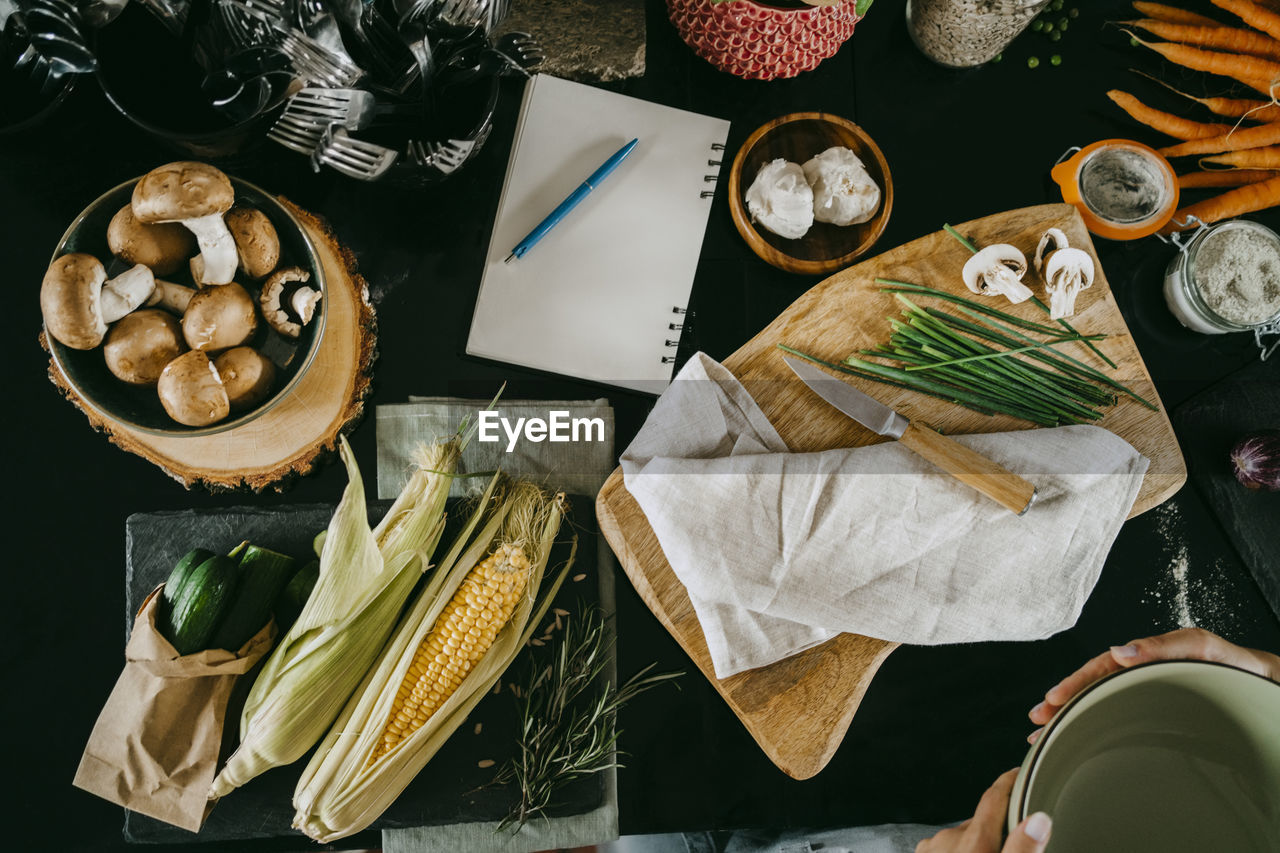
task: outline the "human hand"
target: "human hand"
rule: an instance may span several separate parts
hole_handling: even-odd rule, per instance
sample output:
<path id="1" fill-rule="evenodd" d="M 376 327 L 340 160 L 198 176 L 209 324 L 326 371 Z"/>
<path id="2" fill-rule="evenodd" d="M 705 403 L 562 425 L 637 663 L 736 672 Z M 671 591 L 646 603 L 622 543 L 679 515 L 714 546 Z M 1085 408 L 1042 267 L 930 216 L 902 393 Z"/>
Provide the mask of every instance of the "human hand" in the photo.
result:
<path id="1" fill-rule="evenodd" d="M 1042 812 L 1037 812 L 1021 822 L 1015 830 L 1002 842 L 1011 791 L 1018 772 L 1017 767 L 1001 775 L 983 795 L 972 818 L 954 827 L 942 830 L 931 838 L 922 840 L 916 847 L 916 853 L 1040 853 L 1045 850 L 1051 828 L 1051 819 Z"/>
<path id="2" fill-rule="evenodd" d="M 1197 628 L 1187 628 L 1140 640 L 1135 640 L 1124 646 L 1114 647 L 1089 661 L 1047 692 L 1044 700 L 1031 709 L 1029 716 L 1032 721 L 1042 727 L 1078 692 L 1105 675 L 1141 663 L 1160 660 L 1191 659 L 1225 663 L 1280 682 L 1280 656 L 1235 645 L 1208 631 Z M 1034 743 L 1042 732 L 1042 728 L 1030 734 L 1027 741 Z"/>

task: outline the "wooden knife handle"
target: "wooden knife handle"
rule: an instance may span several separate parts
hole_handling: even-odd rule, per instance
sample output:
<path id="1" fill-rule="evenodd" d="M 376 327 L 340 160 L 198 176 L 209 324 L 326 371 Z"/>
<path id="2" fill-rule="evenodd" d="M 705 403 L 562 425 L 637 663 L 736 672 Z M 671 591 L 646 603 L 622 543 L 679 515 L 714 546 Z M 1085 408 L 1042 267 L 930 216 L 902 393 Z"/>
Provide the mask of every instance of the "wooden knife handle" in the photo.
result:
<path id="1" fill-rule="evenodd" d="M 1036 488 L 1029 482 L 976 452 L 926 427 L 910 422 L 899 440 L 902 444 L 956 478 L 1019 515 L 1025 513 L 1035 498 Z"/>

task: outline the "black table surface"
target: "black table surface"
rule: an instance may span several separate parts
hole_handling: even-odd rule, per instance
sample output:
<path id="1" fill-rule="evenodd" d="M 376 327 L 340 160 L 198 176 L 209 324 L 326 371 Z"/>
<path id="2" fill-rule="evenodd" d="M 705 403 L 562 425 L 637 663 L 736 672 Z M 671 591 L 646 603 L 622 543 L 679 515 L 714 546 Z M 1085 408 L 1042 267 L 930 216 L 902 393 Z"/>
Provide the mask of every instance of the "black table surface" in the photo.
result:
<path id="1" fill-rule="evenodd" d="M 1077 626 L 1043 642 L 900 648 L 883 665 L 830 766 L 809 781 L 792 781 L 774 767 L 624 580 L 618 584 L 619 657 L 624 676 L 649 663 L 690 672 L 680 690 L 661 688 L 639 697 L 621 716 L 620 824 L 624 834 L 751 826 L 814 827 L 899 821 L 946 822 L 970 815 L 981 790 L 1025 753 L 1026 711 L 1059 678 L 1107 646 L 1193 622 L 1242 643 L 1280 652 L 1280 627 L 1204 498 L 1189 484 L 1165 505 L 1125 524 Z M 6 264 L 3 350 L 8 363 L 3 421 L 5 489 L 4 718 L 5 790 L 0 836 L 9 849 L 119 850 L 122 811 L 70 785 L 84 742 L 121 666 L 125 516 L 135 511 L 337 501 L 346 477 L 333 461 L 281 493 L 212 494 L 182 488 L 152 464 L 112 447 L 47 381 L 36 292 L 51 250 L 69 221 L 101 191 L 178 156 L 115 114 L 90 82 L 46 126 L 0 142 L 0 237 Z M 820 109 L 853 118 L 878 141 L 892 167 L 897 200 L 880 248 L 892 247 L 953 222 L 1058 199 L 1047 170 L 1068 147 L 1119 135 L 1162 144 L 1106 101 L 1107 88 L 1127 88 L 1169 109 L 1177 101 L 1127 68 L 1160 68 L 1105 21 L 1133 16 L 1121 2 L 1076 2 L 1082 12 L 1060 44 L 1026 33 L 997 64 L 958 73 L 933 66 L 912 46 L 904 25 L 903 0 L 877 0 L 850 43 L 815 71 L 786 81 L 745 82 L 714 70 L 680 42 L 659 0 L 648 0 L 648 74 L 617 87 L 633 95 L 730 119 L 729 156 L 757 125 L 786 112 Z M 358 259 L 379 315 L 380 351 L 370 406 L 420 395 L 487 396 L 504 380 L 509 398 L 584 398 L 603 393 L 599 387 L 468 359 L 462 353 L 520 98 L 517 85 L 505 89 L 497 130 L 477 159 L 447 183 L 410 193 L 312 173 L 300 157 L 271 146 L 226 168 L 325 216 Z M 1151 238 L 1129 244 L 1098 242 L 1102 265 L 1168 409 L 1257 359 L 1249 336 L 1197 336 L 1178 327 L 1163 304 L 1159 285 L 1172 248 Z M 779 272 L 754 257 L 733 229 L 721 184 L 712 206 L 691 302 L 697 316 L 695 345 L 718 359 L 728 355 L 818 280 Z M 605 388 L 616 413 L 619 450 L 633 437 L 653 403 L 651 397 Z M 370 477 L 375 469 L 375 427 L 369 415 L 350 435 L 359 461 Z M 238 844 L 245 851 L 307 850 L 317 846 L 297 837 Z M 338 845 L 339 850 L 378 845 L 372 832 Z M 1166 76 L 1207 92 L 1205 82 L 1166 68 Z M 1274 213 L 1256 217 L 1276 228 Z"/>

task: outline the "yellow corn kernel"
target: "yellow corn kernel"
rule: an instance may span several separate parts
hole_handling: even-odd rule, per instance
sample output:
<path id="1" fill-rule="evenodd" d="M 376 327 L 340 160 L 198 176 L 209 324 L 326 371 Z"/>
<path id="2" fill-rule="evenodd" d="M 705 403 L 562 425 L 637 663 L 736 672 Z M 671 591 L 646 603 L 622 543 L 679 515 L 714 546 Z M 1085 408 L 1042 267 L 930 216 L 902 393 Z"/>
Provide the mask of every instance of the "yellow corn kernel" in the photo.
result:
<path id="1" fill-rule="evenodd" d="M 404 681 L 396 692 L 396 699 L 379 742 L 370 758 L 370 763 L 385 754 L 420 728 L 460 686 L 461 682 L 488 650 L 500 629 L 509 621 L 528 580 L 531 566 L 523 549 L 517 545 L 505 544 L 470 571 L 421 643 Z"/>

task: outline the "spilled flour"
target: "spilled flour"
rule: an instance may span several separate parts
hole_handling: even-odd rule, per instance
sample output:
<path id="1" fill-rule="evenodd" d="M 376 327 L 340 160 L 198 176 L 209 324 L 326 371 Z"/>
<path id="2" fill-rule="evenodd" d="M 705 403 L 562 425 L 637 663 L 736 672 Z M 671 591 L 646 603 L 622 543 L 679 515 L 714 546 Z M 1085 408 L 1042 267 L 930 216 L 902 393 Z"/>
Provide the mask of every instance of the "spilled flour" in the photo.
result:
<path id="1" fill-rule="evenodd" d="M 1176 503 L 1170 500 L 1156 509 L 1156 529 L 1162 540 L 1161 559 L 1166 561 L 1166 569 L 1144 593 L 1143 603 L 1154 603 L 1168 609 L 1168 628 L 1200 627 L 1221 635 L 1237 627 L 1239 617 L 1225 593 L 1229 583 L 1220 560 L 1205 568 L 1198 567 L 1193 571 L 1190 553 L 1185 539 L 1183 519 Z"/>

